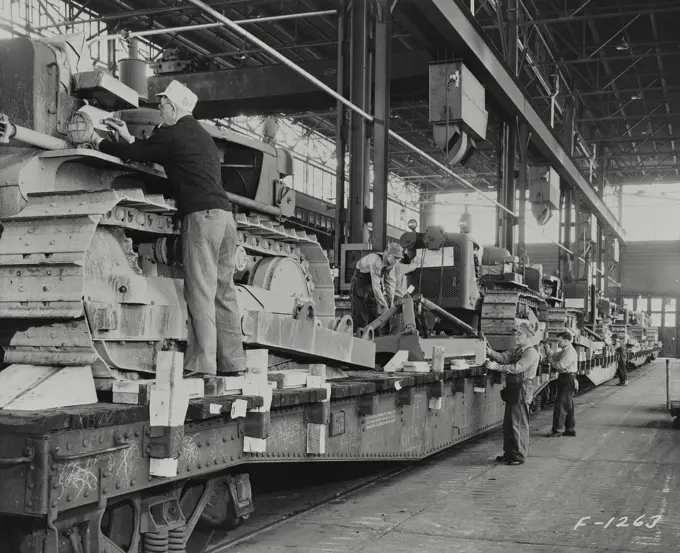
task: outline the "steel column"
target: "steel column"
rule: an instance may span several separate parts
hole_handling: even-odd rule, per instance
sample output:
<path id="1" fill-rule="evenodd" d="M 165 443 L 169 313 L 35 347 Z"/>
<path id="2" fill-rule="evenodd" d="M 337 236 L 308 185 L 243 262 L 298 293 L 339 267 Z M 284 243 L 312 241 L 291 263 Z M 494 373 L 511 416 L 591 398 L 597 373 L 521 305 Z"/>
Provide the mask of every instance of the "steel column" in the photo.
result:
<path id="1" fill-rule="evenodd" d="M 564 207 L 565 212 L 564 219 L 564 231 L 563 246 L 568 249 L 571 249 L 572 210 L 572 190 L 565 186 L 564 193 L 564 200 L 565 198 Z M 564 260 L 565 258 L 564 271 L 561 276 L 564 281 L 569 277 L 573 276 L 571 268 L 571 260 L 570 255 L 565 253 Z"/>
<path id="2" fill-rule="evenodd" d="M 581 252 L 580 248 L 581 242 L 581 236 L 583 220 L 582 219 L 580 194 L 576 191 L 572 191 L 575 219 L 574 223 L 575 233 L 574 254 L 574 263 L 573 267 L 574 277 L 576 280 L 580 280 L 582 276 L 581 269 Z"/>
<path id="3" fill-rule="evenodd" d="M 516 199 L 516 185 L 515 181 L 516 175 L 517 139 L 518 129 L 517 118 L 513 115 L 505 125 L 503 155 L 503 177 L 501 183 L 503 205 L 511 211 L 515 213 Z M 507 62 L 513 75 L 517 75 L 518 55 L 518 0 L 508 0 L 507 14 L 508 18 L 507 33 Z M 501 233 L 501 246 L 508 250 L 512 254 L 514 254 L 514 232 L 515 218 L 507 213 L 503 213 L 501 221 L 502 228 Z"/>
<path id="4" fill-rule="evenodd" d="M 389 155 L 390 90 L 391 56 L 391 21 L 390 0 L 376 0 L 375 54 L 374 65 L 375 78 L 374 89 L 374 131 L 373 135 L 374 149 L 373 155 L 374 167 L 372 236 L 372 245 L 375 250 L 383 250 L 386 246 L 388 183 Z"/>
<path id="5" fill-rule="evenodd" d="M 347 212 L 345 204 L 345 180 L 346 174 L 345 157 L 348 135 L 348 110 L 344 104 L 338 101 L 337 105 L 336 126 L 336 177 L 334 255 L 335 267 L 340 271 L 341 263 L 341 245 L 347 242 Z M 347 81 L 349 38 L 349 19 L 348 0 L 342 0 L 338 16 L 338 48 L 337 71 L 337 93 L 346 97 Z M 339 284 L 341 279 L 337 279 Z"/>
<path id="6" fill-rule="evenodd" d="M 527 193 L 528 188 L 527 183 L 527 162 L 529 130 L 528 125 L 522 124 L 519 128 L 519 155 L 520 153 L 518 185 L 519 193 L 518 218 L 518 253 L 523 267 L 525 265 L 526 249 L 526 215 Z"/>
<path id="7" fill-rule="evenodd" d="M 603 259 L 604 232 L 606 229 L 602 226 L 601 221 L 597 218 L 597 255 L 596 260 L 598 272 L 596 273 L 597 283 L 597 289 L 603 291 L 604 287 L 602 267 Z M 597 146 L 597 159 L 601 161 L 598 164 L 596 176 L 597 180 L 597 192 L 601 199 L 603 198 L 605 181 L 605 166 L 608 162 L 601 159 L 604 154 L 604 144 L 600 143 Z"/>
<path id="8" fill-rule="evenodd" d="M 564 123 L 562 131 L 563 135 L 563 144 L 568 154 L 573 156 L 574 152 L 574 131 L 575 109 L 575 101 L 573 97 L 568 97 L 565 102 Z"/>
<path id="9" fill-rule="evenodd" d="M 365 203 L 364 188 L 369 186 L 366 168 L 368 155 L 367 121 L 359 114 L 355 112 L 351 113 L 350 153 L 350 174 L 349 185 L 350 195 L 349 220 L 350 242 L 355 243 L 366 243 L 368 239 L 365 222 Z M 361 110 L 368 111 L 367 84 L 370 80 L 368 73 L 369 66 L 368 53 L 368 31 L 369 19 L 368 0 L 353 0 L 351 10 L 351 57 L 350 78 L 351 94 L 350 101 Z"/>

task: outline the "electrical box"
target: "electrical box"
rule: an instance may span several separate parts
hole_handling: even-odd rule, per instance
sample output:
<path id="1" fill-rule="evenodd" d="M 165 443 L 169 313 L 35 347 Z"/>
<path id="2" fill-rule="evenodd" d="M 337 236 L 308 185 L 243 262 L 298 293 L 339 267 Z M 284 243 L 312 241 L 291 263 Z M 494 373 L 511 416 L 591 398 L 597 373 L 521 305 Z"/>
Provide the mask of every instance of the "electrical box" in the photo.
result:
<path id="1" fill-rule="evenodd" d="M 619 251 L 619 244 L 618 239 L 614 238 L 608 238 L 607 240 L 608 244 L 607 245 L 610 263 L 611 262 L 619 263 L 620 252 Z"/>
<path id="2" fill-rule="evenodd" d="M 579 244 L 582 250 L 588 243 L 593 244 L 597 243 L 596 218 L 591 213 L 583 212 L 580 214 L 581 224 L 578 230 L 578 236 Z"/>
<path id="3" fill-rule="evenodd" d="M 450 123 L 458 125 L 476 139 L 485 140 L 486 136 L 488 117 L 485 100 L 485 89 L 472 73 L 462 62 L 443 62 L 430 64 L 429 70 L 429 123 L 440 124 Z"/>
<path id="4" fill-rule="evenodd" d="M 530 203 L 547 205 L 553 209 L 558 209 L 560 201 L 560 178 L 558 173 L 550 166 L 534 166 L 530 168 L 529 199 Z"/>

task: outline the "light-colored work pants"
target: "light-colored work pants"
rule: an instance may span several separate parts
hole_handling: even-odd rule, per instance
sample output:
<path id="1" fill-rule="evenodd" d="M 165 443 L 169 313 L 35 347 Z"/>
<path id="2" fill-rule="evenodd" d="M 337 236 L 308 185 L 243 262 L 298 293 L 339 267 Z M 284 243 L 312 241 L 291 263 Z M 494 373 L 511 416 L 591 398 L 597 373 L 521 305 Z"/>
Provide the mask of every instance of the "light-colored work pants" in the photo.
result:
<path id="1" fill-rule="evenodd" d="M 184 270 L 184 293 L 188 310 L 188 332 L 184 366 L 185 371 L 213 375 L 245 371 L 245 359 L 242 343 L 240 316 L 233 279 L 237 238 L 237 227 L 231 212 L 216 209 L 194 213 L 184 216 L 182 230 L 182 250 Z"/>
<path id="2" fill-rule="evenodd" d="M 529 448 L 529 407 L 525 400 L 524 392 L 522 394 L 519 402 L 515 403 L 506 403 L 503 424 L 504 446 L 504 452 L 506 457 L 511 460 L 520 461 L 525 461 L 528 456 Z"/>

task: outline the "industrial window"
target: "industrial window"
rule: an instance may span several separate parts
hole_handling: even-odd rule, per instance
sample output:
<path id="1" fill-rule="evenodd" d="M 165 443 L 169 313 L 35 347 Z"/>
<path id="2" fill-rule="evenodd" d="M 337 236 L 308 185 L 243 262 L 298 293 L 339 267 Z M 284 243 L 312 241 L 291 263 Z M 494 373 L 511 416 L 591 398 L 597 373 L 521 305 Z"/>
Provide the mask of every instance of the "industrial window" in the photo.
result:
<path id="1" fill-rule="evenodd" d="M 654 312 L 658 312 L 662 311 L 662 307 L 663 299 L 661 298 L 652 298 L 651 301 L 651 310 Z"/>
<path id="2" fill-rule="evenodd" d="M 676 312 L 676 299 L 674 298 L 666 298 L 665 301 L 665 310 L 667 313 L 670 312 Z"/>
<path id="3" fill-rule="evenodd" d="M 661 327 L 662 325 L 662 314 L 660 313 L 652 313 L 651 316 L 651 325 L 657 327 Z"/>
<path id="4" fill-rule="evenodd" d="M 667 328 L 675 328 L 676 324 L 676 313 L 674 312 L 666 312 L 664 318 L 664 327 Z"/>
<path id="5" fill-rule="evenodd" d="M 623 301 L 624 306 L 628 309 L 633 310 L 635 309 L 634 304 L 635 303 L 634 298 L 624 298 Z"/>

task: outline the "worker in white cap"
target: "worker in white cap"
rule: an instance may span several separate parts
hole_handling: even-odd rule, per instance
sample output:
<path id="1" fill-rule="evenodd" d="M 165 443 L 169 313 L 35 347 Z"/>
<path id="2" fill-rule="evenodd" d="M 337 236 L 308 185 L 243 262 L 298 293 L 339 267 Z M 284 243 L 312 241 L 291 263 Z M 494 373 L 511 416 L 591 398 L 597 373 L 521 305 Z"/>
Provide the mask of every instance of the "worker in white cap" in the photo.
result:
<path id="1" fill-rule="evenodd" d="M 384 311 L 393 305 L 396 283 L 394 266 L 404 257 L 402 247 L 397 243 L 390 243 L 384 252 L 371 253 L 360 259 L 356 266 L 351 283 L 351 299 L 352 313 L 355 329 L 364 327 L 374 320 Z"/>
<path id="2" fill-rule="evenodd" d="M 126 160 L 155 162 L 163 167 L 174 194 L 179 214 L 182 218 L 181 236 L 184 273 L 184 293 L 188 310 L 187 346 L 184 361 L 185 371 L 210 375 L 237 373 L 245 370 L 245 357 L 242 345 L 240 317 L 233 280 L 237 239 L 237 229 L 228 197 L 222 186 L 220 153 L 211 136 L 192 115 L 198 97 L 179 81 L 172 81 L 163 93 L 159 94 L 161 124 L 147 140 L 135 140 L 124 122 L 118 119 L 109 119 L 104 122 L 118 136 L 118 142 L 93 136 L 93 143 L 100 151 Z"/>
<path id="3" fill-rule="evenodd" d="M 521 320 L 515 330 L 515 348 L 505 352 L 499 353 L 490 348 L 487 342 L 487 355 L 491 361 L 486 361 L 486 368 L 506 374 L 506 386 L 501 392 L 501 397 L 505 403 L 505 409 L 503 426 L 504 444 L 504 454 L 497 457 L 497 461 L 503 461 L 510 465 L 520 465 L 524 463 L 528 455 L 529 445 L 529 406 L 533 399 L 532 379 L 536 376 L 539 360 L 539 354 L 533 344 L 535 329 L 529 321 Z"/>

